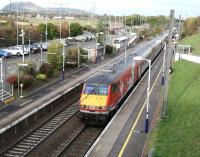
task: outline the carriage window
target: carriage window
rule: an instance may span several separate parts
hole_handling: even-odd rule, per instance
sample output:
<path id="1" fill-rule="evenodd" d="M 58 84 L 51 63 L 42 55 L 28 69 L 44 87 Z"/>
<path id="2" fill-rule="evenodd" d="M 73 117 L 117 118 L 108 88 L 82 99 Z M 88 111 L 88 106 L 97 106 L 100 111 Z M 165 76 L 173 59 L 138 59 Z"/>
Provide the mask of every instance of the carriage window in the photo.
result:
<path id="1" fill-rule="evenodd" d="M 108 86 L 99 86 L 98 89 L 98 94 L 101 95 L 108 95 Z"/>
<path id="2" fill-rule="evenodd" d="M 85 88 L 84 93 L 87 94 L 95 94 L 96 92 L 96 85 L 86 85 Z"/>
<path id="3" fill-rule="evenodd" d="M 112 85 L 112 93 L 114 93 L 118 91 L 118 84 L 116 83 Z"/>

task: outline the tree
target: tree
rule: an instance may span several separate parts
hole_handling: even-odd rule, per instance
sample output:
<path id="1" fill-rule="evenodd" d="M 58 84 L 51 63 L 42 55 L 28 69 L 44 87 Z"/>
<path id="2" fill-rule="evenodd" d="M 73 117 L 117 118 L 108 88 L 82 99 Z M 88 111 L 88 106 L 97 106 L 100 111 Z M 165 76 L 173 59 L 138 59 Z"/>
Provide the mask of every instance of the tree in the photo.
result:
<path id="1" fill-rule="evenodd" d="M 106 24 L 101 21 L 100 20 L 97 24 L 96 28 L 97 32 L 105 32 L 106 28 Z"/>
<path id="2" fill-rule="evenodd" d="M 166 26 L 169 22 L 169 18 L 165 16 L 160 16 L 162 15 L 158 16 L 151 16 L 147 17 L 147 20 L 151 27 L 160 26 Z"/>
<path id="3" fill-rule="evenodd" d="M 53 23 L 48 23 L 47 26 L 48 35 L 48 39 L 54 39 L 58 37 L 58 30 L 56 26 L 57 25 L 51 24 Z"/>
<path id="4" fill-rule="evenodd" d="M 90 32 L 95 33 L 97 30 L 90 25 L 84 25 L 86 26 L 82 26 L 83 30 Z"/>
<path id="5" fill-rule="evenodd" d="M 78 23 L 71 23 L 70 26 L 70 35 L 73 37 L 77 36 L 82 34 L 83 32 L 81 25 Z"/>
<path id="6" fill-rule="evenodd" d="M 200 17 L 195 17 L 191 18 L 187 18 L 184 22 L 184 34 L 182 35 L 188 35 L 186 36 L 190 35 L 189 36 L 193 34 L 197 33 L 198 30 L 200 26 Z"/>
<path id="7" fill-rule="evenodd" d="M 56 26 L 57 25 L 51 24 L 53 23 L 48 23 L 47 26 L 47 30 L 48 36 L 47 34 L 48 39 L 53 39 L 57 38 L 58 34 L 58 30 Z M 42 34 L 43 34 L 44 37 L 45 35 L 46 29 L 46 25 L 44 24 L 40 24 L 37 26 L 37 30 Z"/>
<path id="8" fill-rule="evenodd" d="M 62 31 L 61 29 L 62 35 L 63 39 L 64 38 L 68 36 L 69 36 L 69 32 L 68 23 L 66 21 L 62 23 L 62 28 L 61 26 Z M 58 29 L 60 29 L 59 27 Z"/>
<path id="9" fill-rule="evenodd" d="M 48 50 L 47 61 L 53 65 L 56 69 L 61 69 L 62 61 L 62 55 L 63 45 L 60 43 L 56 42 L 52 42 L 49 46 Z"/>
<path id="10" fill-rule="evenodd" d="M 67 61 L 71 62 L 75 62 L 78 63 L 78 48 L 70 48 L 66 53 L 66 57 Z M 80 61 L 83 62 L 87 62 L 88 61 L 88 57 L 83 57 L 86 56 L 89 54 L 82 49 L 80 49 Z"/>

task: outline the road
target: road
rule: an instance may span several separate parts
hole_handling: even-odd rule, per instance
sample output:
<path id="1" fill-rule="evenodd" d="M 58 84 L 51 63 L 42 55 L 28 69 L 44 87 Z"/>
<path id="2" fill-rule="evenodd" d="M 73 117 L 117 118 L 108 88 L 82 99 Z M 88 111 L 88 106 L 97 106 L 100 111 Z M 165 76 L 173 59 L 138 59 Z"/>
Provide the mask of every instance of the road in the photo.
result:
<path id="1" fill-rule="evenodd" d="M 18 65 L 19 63 L 23 63 L 23 61 L 22 56 L 18 57 L 19 56 L 12 56 L 9 58 L 7 58 L 3 60 L 3 76 L 4 80 L 8 76 L 12 74 L 16 74 L 17 73 Z M 42 56 L 40 52 L 38 53 L 34 53 L 26 55 L 25 56 L 25 62 L 27 62 L 31 61 L 35 63 L 36 64 L 36 68 L 39 69 L 39 67 L 41 64 L 41 59 L 45 62 L 47 62 L 47 53 L 49 52 L 44 52 L 43 51 Z M 80 42 L 80 47 L 87 47 L 95 44 L 95 42 L 93 39 L 92 41 L 82 42 Z M 78 42 L 69 42 L 67 48 L 67 49 L 72 48 L 77 48 L 78 44 Z"/>

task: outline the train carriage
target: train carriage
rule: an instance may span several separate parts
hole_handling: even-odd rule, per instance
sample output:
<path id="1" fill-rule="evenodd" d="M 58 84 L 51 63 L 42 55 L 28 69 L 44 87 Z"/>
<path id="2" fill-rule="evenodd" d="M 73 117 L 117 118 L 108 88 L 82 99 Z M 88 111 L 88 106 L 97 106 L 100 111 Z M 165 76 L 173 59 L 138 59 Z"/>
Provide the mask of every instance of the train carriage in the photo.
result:
<path id="1" fill-rule="evenodd" d="M 79 107 L 84 119 L 89 121 L 93 120 L 95 121 L 100 120 L 105 122 L 108 118 L 108 117 L 113 111 L 117 109 L 120 101 L 129 90 L 134 84 L 140 78 L 142 74 L 149 65 L 145 62 L 138 61 L 133 61 L 133 57 L 137 56 L 141 56 L 147 59 L 151 59 L 153 61 L 159 53 L 163 49 L 164 45 L 162 41 L 166 40 L 165 39 L 164 35 L 161 35 L 156 38 L 135 49 L 128 56 L 127 54 L 126 63 L 124 58 L 122 58 L 114 64 L 106 66 L 104 70 L 100 71 L 96 74 L 85 81 L 81 95 Z"/>

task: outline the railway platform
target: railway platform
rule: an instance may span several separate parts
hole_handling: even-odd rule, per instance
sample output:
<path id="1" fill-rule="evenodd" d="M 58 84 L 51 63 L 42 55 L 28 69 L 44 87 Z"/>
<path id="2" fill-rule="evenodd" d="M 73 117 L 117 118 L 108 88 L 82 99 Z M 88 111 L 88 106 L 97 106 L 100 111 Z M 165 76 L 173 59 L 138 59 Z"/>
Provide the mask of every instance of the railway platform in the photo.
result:
<path id="1" fill-rule="evenodd" d="M 145 125 L 146 105 L 145 100 L 146 102 L 146 92 L 147 86 L 148 72 L 141 80 L 125 102 L 123 103 L 121 107 L 112 119 L 98 138 L 84 157 L 125 157 L 139 157 L 143 156 L 143 151 L 148 134 L 145 131 Z M 163 91 L 162 82 L 162 59 L 163 55 L 161 55 L 157 61 L 156 60 L 152 67 L 151 84 L 150 104 L 149 113 L 149 123 L 150 125 L 155 114 L 155 110 L 161 107 L 162 101 L 162 95 Z"/>
<path id="2" fill-rule="evenodd" d="M 125 54 L 122 53 L 118 53 L 120 54 L 114 57 L 110 57 L 97 65 L 93 65 L 92 67 L 88 67 L 81 72 L 80 74 L 76 74 L 69 77 L 70 78 L 65 78 L 65 80 L 61 80 L 52 85 L 47 86 L 49 87 L 43 88 L 22 99 L 18 99 L 10 104 L 0 109 L 0 135 L 7 130 L 14 126 L 18 123 L 21 122 L 31 115 L 37 112 L 46 106 L 70 91 L 78 86 L 83 83 L 83 81 L 94 74 L 105 66 L 109 64 L 112 64 L 113 61 L 117 60 Z M 131 51 L 133 50 L 129 50 L 129 52 Z"/>

